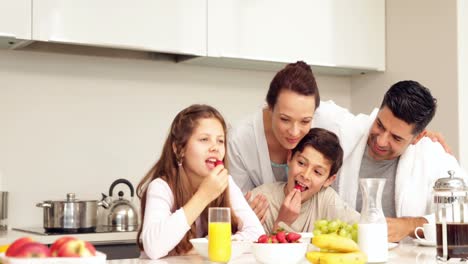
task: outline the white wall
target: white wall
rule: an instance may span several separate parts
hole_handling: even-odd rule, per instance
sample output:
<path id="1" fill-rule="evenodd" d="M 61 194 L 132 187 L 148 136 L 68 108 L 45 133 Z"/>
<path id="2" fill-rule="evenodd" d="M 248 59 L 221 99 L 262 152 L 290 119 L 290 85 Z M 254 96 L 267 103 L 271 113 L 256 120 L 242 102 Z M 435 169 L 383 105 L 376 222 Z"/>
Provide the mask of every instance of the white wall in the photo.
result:
<path id="1" fill-rule="evenodd" d="M 351 81 L 351 98 L 353 112 L 368 112 L 375 106 L 379 106 L 386 90 L 397 81 L 410 79 L 418 81 L 430 89 L 433 94 L 438 100 L 438 107 L 436 115 L 428 128 L 442 133 L 456 155 L 459 156 L 459 142 L 457 62 L 457 33 L 456 0 L 448 0 L 444 1 L 436 0 L 386 0 L 386 72 L 353 77 Z M 379 98 L 373 101 L 368 98 Z"/>
<path id="2" fill-rule="evenodd" d="M 458 0 L 457 3 L 458 47 L 458 89 L 459 95 L 458 99 L 459 115 L 458 119 L 460 140 L 459 144 L 460 152 L 460 159 L 461 163 L 468 167 L 468 139 L 466 136 L 468 133 L 468 124 L 466 121 L 468 117 L 468 104 L 467 106 L 468 98 L 468 53 L 468 2 L 465 0 Z"/>
<path id="3" fill-rule="evenodd" d="M 155 61 L 66 54 L 48 52 L 0 50 L 0 171 L 3 175 L 4 188 L 10 192 L 9 222 L 11 227 L 42 226 L 42 209 L 35 207 L 35 203 L 50 199 L 56 200 L 65 198 L 66 193 L 75 192 L 80 199 L 99 199 L 101 191 L 107 193 L 110 184 L 117 178 L 128 178 L 135 186 L 157 158 L 171 121 L 178 111 L 193 103 L 208 103 L 219 109 L 228 121 L 239 120 L 254 111 L 263 104 L 267 88 L 275 72 L 248 71 L 212 68 L 177 64 L 167 61 Z M 334 100 L 345 107 L 350 107 L 350 77 L 317 76 L 322 98 Z"/>

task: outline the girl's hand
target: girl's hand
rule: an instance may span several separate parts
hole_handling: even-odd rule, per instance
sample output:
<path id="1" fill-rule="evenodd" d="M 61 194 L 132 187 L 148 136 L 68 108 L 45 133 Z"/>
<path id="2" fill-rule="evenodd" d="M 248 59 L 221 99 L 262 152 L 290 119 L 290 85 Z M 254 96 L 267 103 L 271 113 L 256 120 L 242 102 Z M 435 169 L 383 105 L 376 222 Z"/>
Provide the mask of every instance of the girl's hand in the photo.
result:
<path id="1" fill-rule="evenodd" d="M 291 226 L 294 221 L 298 218 L 300 212 L 301 206 L 301 193 L 298 189 L 293 189 L 285 198 L 281 207 L 279 211 L 277 219 L 275 223 L 283 222 L 288 225 Z"/>
<path id="2" fill-rule="evenodd" d="M 229 180 L 228 172 L 224 165 L 220 164 L 215 167 L 210 173 L 202 182 L 197 192 L 199 192 L 205 196 L 210 202 L 217 198 L 223 191 L 227 188 Z"/>

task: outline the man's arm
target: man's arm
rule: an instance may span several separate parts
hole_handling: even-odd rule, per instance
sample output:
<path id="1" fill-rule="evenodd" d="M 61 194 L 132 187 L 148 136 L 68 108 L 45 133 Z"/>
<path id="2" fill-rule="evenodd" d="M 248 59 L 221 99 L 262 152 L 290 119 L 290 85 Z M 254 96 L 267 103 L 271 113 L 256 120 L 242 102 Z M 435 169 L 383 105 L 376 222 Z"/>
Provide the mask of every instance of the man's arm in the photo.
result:
<path id="1" fill-rule="evenodd" d="M 429 222 L 423 217 L 403 217 L 399 218 L 386 218 L 388 227 L 388 242 L 398 242 L 407 236 L 415 237 L 414 230 L 418 227 Z"/>

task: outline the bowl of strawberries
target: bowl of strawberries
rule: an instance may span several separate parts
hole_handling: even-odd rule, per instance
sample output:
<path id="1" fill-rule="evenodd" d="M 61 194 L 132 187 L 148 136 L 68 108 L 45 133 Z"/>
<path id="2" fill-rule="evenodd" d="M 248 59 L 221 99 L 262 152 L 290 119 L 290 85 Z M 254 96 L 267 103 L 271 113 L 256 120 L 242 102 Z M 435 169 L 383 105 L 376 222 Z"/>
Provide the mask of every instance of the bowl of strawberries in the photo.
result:
<path id="1" fill-rule="evenodd" d="M 301 242 L 301 235 L 294 232 L 287 232 L 283 230 L 278 230 L 276 233 L 261 235 L 253 245 L 252 248 L 253 253 L 256 260 L 261 263 L 272 263 L 294 264 L 299 262 L 306 257 L 305 256 L 309 243 L 305 243 Z"/>

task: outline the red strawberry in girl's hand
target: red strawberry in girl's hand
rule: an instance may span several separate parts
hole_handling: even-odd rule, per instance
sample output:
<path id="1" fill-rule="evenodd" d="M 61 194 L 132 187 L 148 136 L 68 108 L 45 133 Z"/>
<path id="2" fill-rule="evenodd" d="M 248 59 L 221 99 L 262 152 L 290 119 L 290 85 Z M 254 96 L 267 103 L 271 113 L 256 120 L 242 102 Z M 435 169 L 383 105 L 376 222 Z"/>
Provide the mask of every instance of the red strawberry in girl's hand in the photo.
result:
<path id="1" fill-rule="evenodd" d="M 223 165 L 223 161 L 219 160 L 216 160 L 215 163 L 215 167 L 219 165 Z"/>

